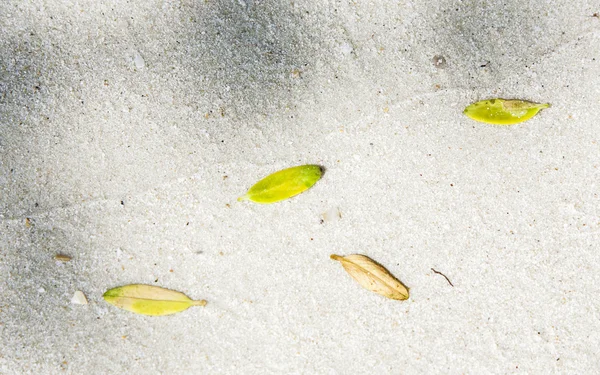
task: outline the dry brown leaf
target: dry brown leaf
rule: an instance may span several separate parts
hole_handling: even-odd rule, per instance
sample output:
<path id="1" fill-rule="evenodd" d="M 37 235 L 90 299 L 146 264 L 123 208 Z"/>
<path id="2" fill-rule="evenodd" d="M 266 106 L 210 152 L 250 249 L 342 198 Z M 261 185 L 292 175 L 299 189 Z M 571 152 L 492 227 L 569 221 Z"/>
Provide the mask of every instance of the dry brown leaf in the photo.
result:
<path id="1" fill-rule="evenodd" d="M 63 262 L 67 262 L 71 260 L 72 258 L 70 256 L 62 254 L 56 254 L 54 257 L 55 260 Z"/>
<path id="2" fill-rule="evenodd" d="M 385 268 L 373 260 L 366 256 L 357 254 L 346 256 L 345 257 L 333 254 L 330 259 L 339 261 L 347 272 L 362 286 L 367 289 L 391 299 L 400 300 L 405 300 L 409 298 L 409 290 Z"/>

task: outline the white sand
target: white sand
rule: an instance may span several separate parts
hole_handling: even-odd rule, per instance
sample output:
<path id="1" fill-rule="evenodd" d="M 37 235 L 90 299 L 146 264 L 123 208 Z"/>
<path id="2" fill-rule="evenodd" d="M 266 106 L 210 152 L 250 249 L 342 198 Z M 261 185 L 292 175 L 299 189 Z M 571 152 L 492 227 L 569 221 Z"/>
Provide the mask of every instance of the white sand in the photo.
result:
<path id="1" fill-rule="evenodd" d="M 598 1 L 473 0 L 346 2 L 220 1 L 216 0 L 42 1 L 4 0 L 0 8 L 0 374 L 380 374 L 595 373 L 600 367 L 600 255 L 600 142 L 600 19 L 591 16 L 600 10 Z M 130 283 L 146 283 L 175 289 L 210 303 L 172 316 L 151 319 L 111 307 L 100 297 L 106 289 Z M 324 178 L 309 191 L 289 201 L 267 206 L 235 201 L 258 179 L 281 168 L 315 162 L 328 168 Z M 407 302 L 391 301 L 362 289 L 328 255 L 361 253 L 378 260 L 412 289 Z M 470 102 L 495 97 L 520 98 L 553 104 L 530 121 L 510 128 L 475 123 L 461 113 Z M 338 206 L 343 218 L 320 223 L 321 215 Z M 90 304 L 70 304 L 76 290 L 83 291 Z M 66 264 L 52 259 L 58 253 L 74 258 Z M 434 67 L 435 55 L 444 56 L 447 65 Z M 433 270 L 445 273 L 454 287 Z"/>

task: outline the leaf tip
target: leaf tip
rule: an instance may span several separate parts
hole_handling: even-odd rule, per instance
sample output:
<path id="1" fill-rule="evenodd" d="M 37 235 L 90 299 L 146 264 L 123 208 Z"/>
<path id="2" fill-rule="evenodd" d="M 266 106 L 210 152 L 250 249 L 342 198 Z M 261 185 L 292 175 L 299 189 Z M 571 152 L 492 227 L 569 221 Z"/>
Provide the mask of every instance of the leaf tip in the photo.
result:
<path id="1" fill-rule="evenodd" d="M 116 295 L 116 290 L 119 288 L 113 288 L 108 290 L 101 296 L 106 300 L 107 300 L 111 297 L 115 297 Z"/>
<path id="2" fill-rule="evenodd" d="M 340 256 L 335 254 L 331 254 L 333 255 L 330 255 L 330 259 L 338 261 L 341 261 L 343 257 Z"/>
<path id="3" fill-rule="evenodd" d="M 319 177 L 320 178 L 322 178 L 325 173 L 326 173 L 327 169 L 322 165 L 316 165 L 319 169 L 320 172 Z"/>
<path id="4" fill-rule="evenodd" d="M 191 305 L 194 306 L 206 306 L 207 302 L 206 300 L 195 300 L 193 301 L 192 301 Z"/>
<path id="5" fill-rule="evenodd" d="M 399 281 L 398 281 L 400 285 L 403 289 L 398 289 L 398 298 L 394 298 L 402 301 L 407 300 L 408 300 L 410 296 L 410 288 L 409 288 L 403 283 Z"/>

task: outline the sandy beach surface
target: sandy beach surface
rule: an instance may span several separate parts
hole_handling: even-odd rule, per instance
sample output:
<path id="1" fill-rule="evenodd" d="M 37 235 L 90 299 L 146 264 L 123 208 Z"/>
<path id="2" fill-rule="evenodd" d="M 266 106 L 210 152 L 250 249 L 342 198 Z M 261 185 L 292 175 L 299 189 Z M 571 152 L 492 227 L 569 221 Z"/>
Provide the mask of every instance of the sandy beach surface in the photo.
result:
<path id="1" fill-rule="evenodd" d="M 25 1 L 3 0 L 0 11 L 0 374 L 588 374 L 600 372 L 600 121 L 600 4 L 595 0 L 284 1 L 234 0 Z M 115 308 L 101 298 L 106 290 L 131 283 L 163 286 L 209 302 L 174 315 L 147 317 Z M 269 206 L 237 201 L 256 181 L 279 169 L 313 163 L 325 167 L 324 177 L 302 195 Z M 411 289 L 408 301 L 390 300 L 361 288 L 330 255 L 364 254 L 381 263 Z M 477 123 L 461 113 L 468 104 L 490 98 L 521 99 L 552 104 L 529 121 L 511 127 Z M 72 258 L 66 262 L 54 259 L 57 254 Z"/>

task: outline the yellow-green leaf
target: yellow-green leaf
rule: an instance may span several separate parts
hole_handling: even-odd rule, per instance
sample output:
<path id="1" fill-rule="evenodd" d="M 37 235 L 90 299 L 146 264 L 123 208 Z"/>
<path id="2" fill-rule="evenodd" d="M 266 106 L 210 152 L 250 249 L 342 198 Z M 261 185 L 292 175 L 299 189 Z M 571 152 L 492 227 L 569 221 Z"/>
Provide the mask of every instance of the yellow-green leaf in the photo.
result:
<path id="1" fill-rule="evenodd" d="M 340 262 L 344 268 L 360 285 L 369 290 L 391 299 L 400 300 L 405 300 L 409 298 L 409 290 L 385 268 L 373 260 L 366 256 L 357 254 L 346 256 L 345 257 L 333 254 L 330 258 Z"/>
<path id="2" fill-rule="evenodd" d="M 108 303 L 125 310 L 140 314 L 155 316 L 167 315 L 177 313 L 185 310 L 192 306 L 204 306 L 207 302 L 203 300 L 194 301 L 181 292 L 171 290 L 155 286 L 139 284 L 131 284 L 107 290 L 104 294 L 103 297 Z"/>
<path id="3" fill-rule="evenodd" d="M 251 187 L 245 195 L 238 198 L 238 201 L 249 200 L 259 203 L 266 204 L 277 202 L 297 195 L 310 188 L 321 178 L 323 171 L 321 167 L 317 165 L 303 165 L 282 170 L 274 173 L 264 178 Z"/>
<path id="4" fill-rule="evenodd" d="M 519 100 L 491 99 L 477 102 L 472 104 L 465 108 L 464 114 L 474 120 L 481 122 L 500 125 L 513 125 L 527 120 L 533 117 L 542 109 L 550 107 L 549 103 L 543 104 Z"/>

